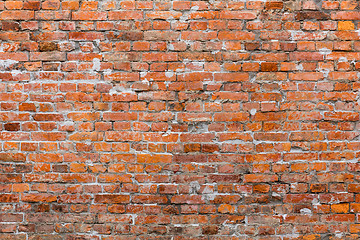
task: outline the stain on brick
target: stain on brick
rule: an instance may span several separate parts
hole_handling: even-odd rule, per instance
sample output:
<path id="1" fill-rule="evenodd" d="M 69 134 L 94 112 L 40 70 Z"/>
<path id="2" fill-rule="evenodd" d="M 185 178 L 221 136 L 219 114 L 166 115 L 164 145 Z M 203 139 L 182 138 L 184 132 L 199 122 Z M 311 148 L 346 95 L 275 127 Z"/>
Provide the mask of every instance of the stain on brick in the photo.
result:
<path id="1" fill-rule="evenodd" d="M 268 72 L 274 72 L 278 70 L 277 63 L 262 63 L 261 66 L 261 71 Z"/>
<path id="2" fill-rule="evenodd" d="M 295 15 L 296 20 L 308 20 L 312 19 L 319 20 L 326 20 L 330 19 L 330 15 L 324 12 L 320 11 L 303 11 L 296 13 L 296 17 Z"/>
<path id="3" fill-rule="evenodd" d="M 1 25 L 2 30 L 5 31 L 18 31 L 20 28 L 20 24 L 17 22 L 2 22 Z"/>
<path id="4" fill-rule="evenodd" d="M 42 52 L 47 52 L 56 51 L 57 49 L 57 44 L 53 42 L 40 42 L 39 45 L 39 50 Z"/>
<path id="5" fill-rule="evenodd" d="M 5 130 L 10 131 L 19 131 L 20 129 L 20 123 L 5 123 L 4 126 Z"/>
<path id="6" fill-rule="evenodd" d="M 283 2 L 281 1 L 270 1 L 265 3 L 265 8 L 266 10 L 281 9 L 283 8 Z"/>
<path id="7" fill-rule="evenodd" d="M 204 226 L 202 229 L 202 234 L 207 235 L 216 235 L 218 232 L 219 231 L 218 226 L 212 225 L 210 226 Z"/>
<path id="8" fill-rule="evenodd" d="M 245 43 L 245 46 L 246 50 L 251 51 L 255 50 L 259 50 L 261 48 L 261 44 L 259 43 L 255 43 L 247 42 L 249 43 Z"/>
<path id="9" fill-rule="evenodd" d="M 144 33 L 142 32 L 110 32 L 107 36 L 108 40 L 117 40 L 132 41 L 143 40 L 144 36 Z"/>
<path id="10" fill-rule="evenodd" d="M 39 1 L 24 1 L 23 4 L 23 8 L 26 10 L 39 10 L 40 8 L 40 6 L 41 2 Z"/>

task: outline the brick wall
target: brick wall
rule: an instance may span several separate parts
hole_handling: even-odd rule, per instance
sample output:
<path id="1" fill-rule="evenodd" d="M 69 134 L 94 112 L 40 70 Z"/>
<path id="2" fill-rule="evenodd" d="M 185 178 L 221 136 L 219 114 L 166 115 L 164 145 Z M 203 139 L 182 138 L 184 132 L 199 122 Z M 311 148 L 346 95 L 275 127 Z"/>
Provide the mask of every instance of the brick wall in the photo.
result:
<path id="1" fill-rule="evenodd" d="M 360 239 L 360 153 L 359 128 L 360 10 L 359 1 L 305 1 L 298 0 L 276 1 L 138 1 L 18 0 L 0 2 L 0 144 L 0 239 L 19 240 L 125 240 L 162 239 L 166 240 L 199 239 L 203 240 L 266 239 L 275 240 Z"/>

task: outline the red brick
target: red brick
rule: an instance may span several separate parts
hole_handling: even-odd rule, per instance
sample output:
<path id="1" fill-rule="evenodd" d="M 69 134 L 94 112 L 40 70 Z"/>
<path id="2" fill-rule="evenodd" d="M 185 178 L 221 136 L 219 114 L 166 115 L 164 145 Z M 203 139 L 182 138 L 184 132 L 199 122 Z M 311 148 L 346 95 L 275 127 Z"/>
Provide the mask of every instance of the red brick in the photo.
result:
<path id="1" fill-rule="evenodd" d="M 265 5 L 265 9 L 269 10 L 274 9 L 282 9 L 283 7 L 283 2 L 277 1 L 268 1 L 270 2 L 266 2 Z"/>
<path id="2" fill-rule="evenodd" d="M 0 188 L 0 239 L 104 239 L 109 240 L 134 239 L 279 239 L 359 238 L 360 189 L 358 185 L 360 166 L 357 162 L 360 148 L 358 126 L 360 106 L 358 102 L 360 58 L 358 1 L 283 1 L 144 1 L 12 0 L 0 2 L 0 77 L 1 161 Z"/>
<path id="3" fill-rule="evenodd" d="M 142 19 L 143 17 L 143 12 L 139 11 L 110 11 L 108 14 L 108 19 L 111 20 L 128 20 L 133 19 L 131 20 L 138 19 Z"/>
<path id="4" fill-rule="evenodd" d="M 86 21 L 93 20 L 106 20 L 106 16 L 107 16 L 106 12 L 90 11 L 77 11 L 72 13 L 72 19 L 75 20 L 88 20 Z"/>
<path id="5" fill-rule="evenodd" d="M 35 193 L 31 194 L 24 194 L 21 199 L 22 201 L 27 202 L 54 202 L 58 199 L 57 198 L 55 195 L 44 193 Z"/>
<path id="6" fill-rule="evenodd" d="M 34 11 L 21 10 L 15 10 L 13 11 L 2 11 L 0 14 L 0 18 L 3 20 L 27 20 L 34 19 Z"/>
<path id="7" fill-rule="evenodd" d="M 20 129 L 20 123 L 8 123 L 4 124 L 4 126 L 5 130 L 10 131 L 19 131 Z"/>
<path id="8" fill-rule="evenodd" d="M 129 203 L 130 201 L 130 196 L 128 195 L 121 195 L 105 194 L 103 195 L 96 195 L 94 201 L 97 203 L 112 203 L 110 204 L 118 203 L 122 204 Z"/>

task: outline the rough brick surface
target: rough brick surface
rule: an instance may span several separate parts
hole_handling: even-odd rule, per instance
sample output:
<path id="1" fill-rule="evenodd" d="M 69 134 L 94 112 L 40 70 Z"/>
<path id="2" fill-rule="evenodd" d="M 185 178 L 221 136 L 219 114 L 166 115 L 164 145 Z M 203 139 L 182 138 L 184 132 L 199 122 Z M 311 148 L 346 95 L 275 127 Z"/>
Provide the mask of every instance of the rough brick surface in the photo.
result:
<path id="1" fill-rule="evenodd" d="M 360 156 L 359 125 L 360 13 L 359 0 L 213 1 L 139 1 L 102 0 L 96 1 L 64 0 L 15 0 L 0 2 L 0 214 L 0 239 L 29 240 L 141 240 L 150 239 L 179 240 L 188 239 L 211 240 L 258 239 L 281 240 L 360 239 Z"/>

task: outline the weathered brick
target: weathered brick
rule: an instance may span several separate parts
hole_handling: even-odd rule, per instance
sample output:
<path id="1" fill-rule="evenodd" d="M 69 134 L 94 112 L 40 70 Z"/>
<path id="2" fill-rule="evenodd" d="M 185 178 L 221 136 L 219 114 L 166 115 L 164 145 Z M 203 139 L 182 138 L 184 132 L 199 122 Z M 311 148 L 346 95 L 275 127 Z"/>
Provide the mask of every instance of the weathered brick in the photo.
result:
<path id="1" fill-rule="evenodd" d="M 358 1 L 275 1 L 146 1 L 12 0 L 0 2 L 0 118 L 2 122 L 0 136 L 0 206 L 0 239 L 173 239 L 279 239 L 360 238 L 359 217 L 360 188 L 358 183 L 360 166 L 357 162 L 360 148 L 358 126 L 360 108 L 358 101 L 360 58 Z"/>
<path id="2" fill-rule="evenodd" d="M 39 46 L 39 50 L 42 52 L 56 51 L 57 49 L 57 44 L 53 42 L 40 42 Z"/>
<path id="3" fill-rule="evenodd" d="M 4 126 L 5 130 L 10 131 L 19 131 L 20 129 L 20 123 L 8 123 L 4 124 Z"/>

